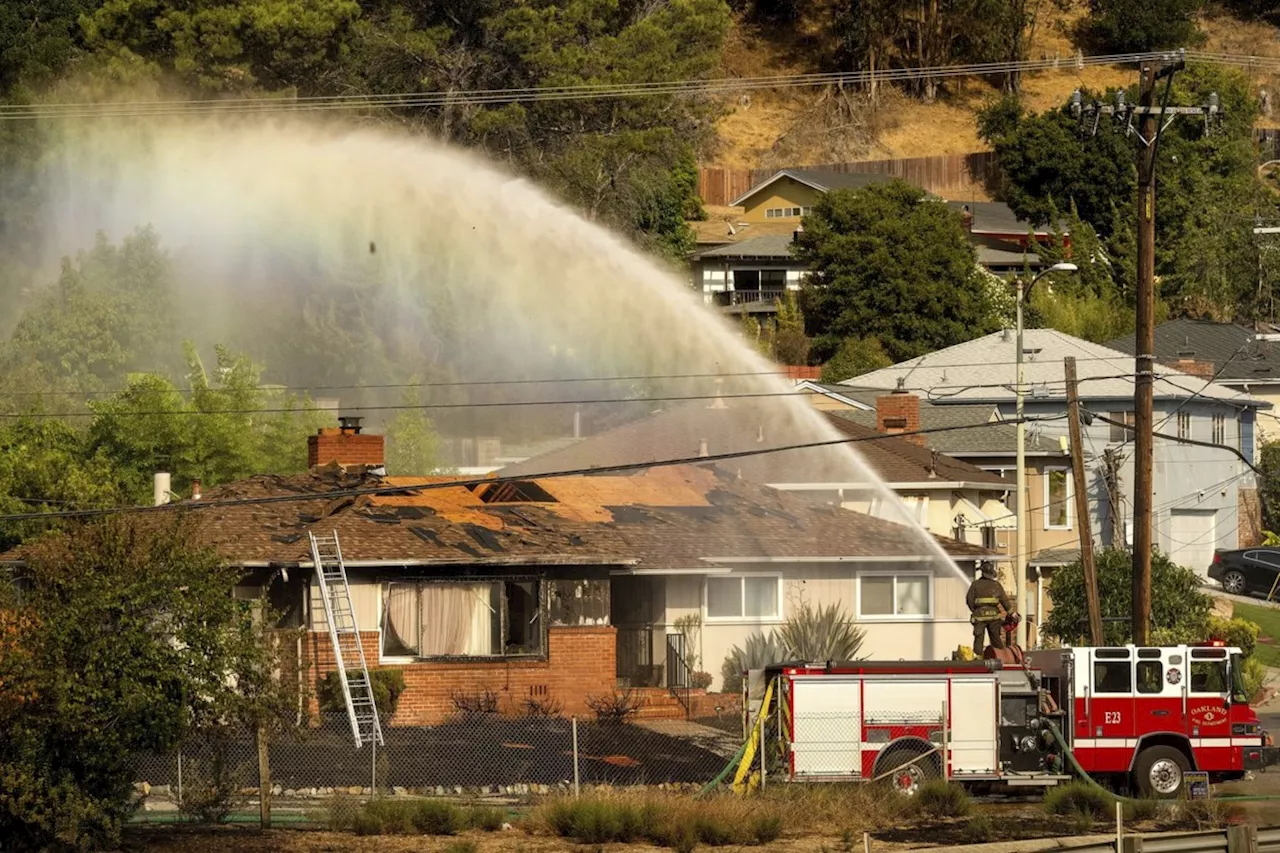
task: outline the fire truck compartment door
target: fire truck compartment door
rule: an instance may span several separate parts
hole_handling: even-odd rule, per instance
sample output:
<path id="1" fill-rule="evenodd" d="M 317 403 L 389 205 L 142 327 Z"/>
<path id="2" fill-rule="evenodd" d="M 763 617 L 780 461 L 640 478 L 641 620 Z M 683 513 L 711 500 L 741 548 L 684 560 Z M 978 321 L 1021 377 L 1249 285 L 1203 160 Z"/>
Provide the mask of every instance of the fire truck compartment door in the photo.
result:
<path id="1" fill-rule="evenodd" d="M 973 774 L 985 775 L 995 772 L 998 765 L 998 713 L 996 683 L 995 679 L 967 680 L 957 679 L 952 681 L 949 707 L 950 729 L 951 774 L 958 776 Z"/>
<path id="2" fill-rule="evenodd" d="M 793 772 L 797 776 L 861 776 L 861 731 L 860 682 L 837 680 L 828 676 L 820 679 L 796 679 L 792 685 L 793 718 L 792 741 Z"/>

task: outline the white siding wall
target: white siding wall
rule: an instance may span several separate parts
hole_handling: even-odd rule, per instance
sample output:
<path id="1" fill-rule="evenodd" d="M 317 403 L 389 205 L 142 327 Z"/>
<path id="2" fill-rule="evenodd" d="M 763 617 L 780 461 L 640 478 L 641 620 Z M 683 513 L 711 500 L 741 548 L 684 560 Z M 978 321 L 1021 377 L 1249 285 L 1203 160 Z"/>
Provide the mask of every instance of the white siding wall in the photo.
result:
<path id="1" fill-rule="evenodd" d="M 968 585 L 967 579 L 935 574 L 932 587 L 933 619 L 860 619 L 859 624 L 866 634 L 862 654 L 873 659 L 890 660 L 907 659 L 930 660 L 946 659 L 957 646 L 971 643 L 971 633 L 964 598 Z M 696 614 L 703 617 L 700 644 L 701 669 L 714 677 L 713 690 L 721 685 L 720 669 L 732 646 L 742 645 L 750 634 L 771 631 L 783 620 L 756 620 L 708 621 L 703 605 L 703 576 L 668 576 L 666 582 L 666 611 L 657 621 L 670 632 L 679 617 Z M 763 565 L 743 569 L 741 574 L 781 573 L 783 577 L 783 616 L 804 602 L 818 607 L 836 602 L 857 619 L 858 574 L 884 574 L 908 568 L 890 565 L 819 564 Z"/>

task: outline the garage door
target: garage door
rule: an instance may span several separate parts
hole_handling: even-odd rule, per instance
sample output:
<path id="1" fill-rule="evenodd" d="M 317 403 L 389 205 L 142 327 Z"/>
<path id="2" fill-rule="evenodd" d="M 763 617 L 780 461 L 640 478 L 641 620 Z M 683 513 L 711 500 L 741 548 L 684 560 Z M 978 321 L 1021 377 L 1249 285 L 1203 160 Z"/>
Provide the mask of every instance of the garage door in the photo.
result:
<path id="1" fill-rule="evenodd" d="M 1216 513 L 1212 511 L 1173 510 L 1171 515 L 1169 555 L 1174 563 L 1193 569 L 1207 580 L 1207 570 L 1211 563 L 1216 544 Z"/>

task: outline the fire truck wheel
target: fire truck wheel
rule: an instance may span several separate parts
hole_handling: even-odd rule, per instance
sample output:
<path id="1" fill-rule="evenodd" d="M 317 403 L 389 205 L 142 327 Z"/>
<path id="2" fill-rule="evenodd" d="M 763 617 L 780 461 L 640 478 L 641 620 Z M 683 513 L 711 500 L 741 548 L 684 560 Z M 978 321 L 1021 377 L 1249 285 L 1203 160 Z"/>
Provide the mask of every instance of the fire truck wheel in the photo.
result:
<path id="1" fill-rule="evenodd" d="M 895 768 L 901 768 L 885 779 L 894 790 L 905 796 L 914 796 L 922 785 L 933 779 L 941 778 L 940 766 L 936 755 L 921 756 L 925 750 L 908 747 L 897 747 L 885 753 L 877 760 L 874 772 L 879 775 Z M 918 757 L 914 763 L 907 764 Z"/>
<path id="2" fill-rule="evenodd" d="M 1169 746 L 1154 746 L 1146 749 L 1139 755 L 1135 771 L 1137 786 L 1144 796 L 1159 798 L 1172 798 L 1182 794 L 1184 773 L 1190 769 L 1189 761 L 1180 750 Z"/>

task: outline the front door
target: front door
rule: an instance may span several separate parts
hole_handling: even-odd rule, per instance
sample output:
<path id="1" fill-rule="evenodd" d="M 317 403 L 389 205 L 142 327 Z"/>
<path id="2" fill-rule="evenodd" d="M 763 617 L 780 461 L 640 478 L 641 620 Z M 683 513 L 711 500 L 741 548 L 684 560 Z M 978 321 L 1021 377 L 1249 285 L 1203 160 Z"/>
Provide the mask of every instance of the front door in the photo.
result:
<path id="1" fill-rule="evenodd" d="M 1186 731 L 1182 702 L 1184 686 L 1181 672 L 1183 667 L 1182 651 L 1177 648 L 1138 648 L 1135 669 L 1135 687 L 1134 724 L 1136 737 L 1162 732 L 1180 733 Z"/>
<path id="2" fill-rule="evenodd" d="M 1091 770 L 1101 772 L 1127 772 L 1135 732 L 1134 665 L 1133 649 L 1128 648 L 1094 648 L 1090 656 L 1091 694 L 1089 698 L 1087 721 L 1088 733 L 1083 740 L 1093 746 Z"/>

